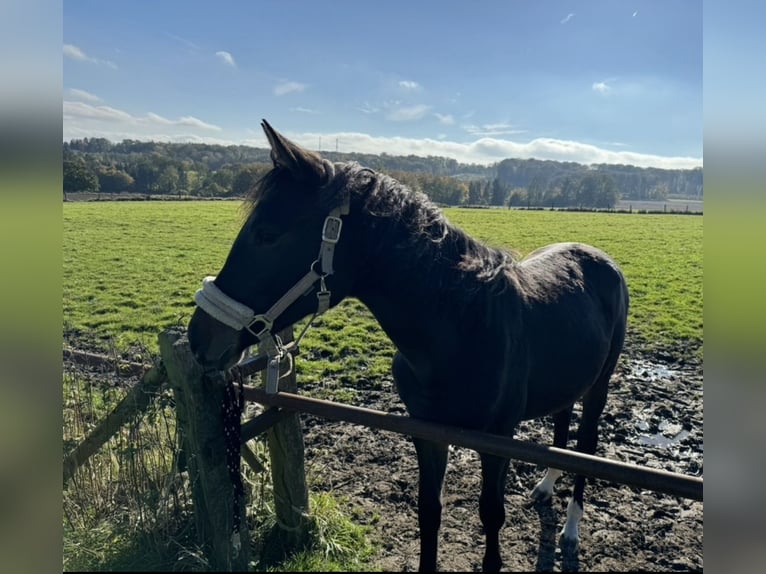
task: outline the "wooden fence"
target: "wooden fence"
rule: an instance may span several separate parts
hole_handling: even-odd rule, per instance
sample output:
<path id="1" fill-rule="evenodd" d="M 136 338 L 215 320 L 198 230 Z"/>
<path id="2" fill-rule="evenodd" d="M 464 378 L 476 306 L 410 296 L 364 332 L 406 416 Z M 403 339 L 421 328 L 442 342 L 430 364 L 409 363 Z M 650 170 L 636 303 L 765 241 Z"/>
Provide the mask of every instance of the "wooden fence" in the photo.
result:
<path id="1" fill-rule="evenodd" d="M 243 460 L 259 471 L 262 467 L 245 443 L 259 434 L 267 433 L 279 536 L 271 543 L 279 543 L 282 553 L 298 546 L 307 533 L 308 493 L 305 476 L 303 438 L 299 416 L 302 412 L 427 439 L 597 478 L 696 500 L 703 500 L 703 479 L 606 459 L 567 450 L 519 441 L 512 438 L 425 422 L 408 417 L 299 396 L 294 371 L 280 379 L 280 393 L 269 394 L 257 386 L 242 385 L 244 397 L 269 407 L 263 413 L 241 424 L 241 453 Z M 233 511 L 235 493 L 226 464 L 222 411 L 219 407 L 223 401 L 227 380 L 206 376 L 193 358 L 184 331 L 176 327 L 159 335 L 162 362 L 149 368 L 140 381 L 100 424 L 63 460 L 65 481 L 127 421 L 148 406 L 160 387 L 167 382 L 172 389 L 176 403 L 178 427 L 190 477 L 198 537 L 212 568 L 223 571 L 246 570 L 249 557 L 248 536 L 243 503 L 239 505 L 241 550 L 232 546 Z M 245 360 L 231 370 L 229 380 L 240 380 L 265 370 L 266 356 L 256 356 Z M 286 344 L 292 341 L 292 328 L 279 333 Z"/>

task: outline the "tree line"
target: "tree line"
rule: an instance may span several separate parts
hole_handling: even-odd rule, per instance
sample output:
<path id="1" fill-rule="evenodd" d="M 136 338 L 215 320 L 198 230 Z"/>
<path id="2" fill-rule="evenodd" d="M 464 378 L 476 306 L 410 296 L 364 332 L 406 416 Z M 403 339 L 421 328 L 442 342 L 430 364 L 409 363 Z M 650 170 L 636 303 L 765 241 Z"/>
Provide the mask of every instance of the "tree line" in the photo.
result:
<path id="1" fill-rule="evenodd" d="M 329 152 L 322 151 L 323 156 L 336 161 L 355 161 L 388 174 L 412 188 L 423 192 L 437 203 L 448 205 L 611 208 L 622 198 L 631 200 L 664 199 L 672 195 L 702 197 L 702 170 L 666 170 L 616 165 L 586 166 L 570 162 L 507 159 L 491 166 L 460 163 L 453 159 L 440 157 L 400 156 Z M 184 144 L 127 140 L 117 143 L 101 138 L 86 138 L 63 143 L 63 194 L 75 192 L 99 192 L 105 194 L 130 193 L 203 197 L 234 197 L 244 195 L 271 167 L 268 149 L 206 144 Z"/>

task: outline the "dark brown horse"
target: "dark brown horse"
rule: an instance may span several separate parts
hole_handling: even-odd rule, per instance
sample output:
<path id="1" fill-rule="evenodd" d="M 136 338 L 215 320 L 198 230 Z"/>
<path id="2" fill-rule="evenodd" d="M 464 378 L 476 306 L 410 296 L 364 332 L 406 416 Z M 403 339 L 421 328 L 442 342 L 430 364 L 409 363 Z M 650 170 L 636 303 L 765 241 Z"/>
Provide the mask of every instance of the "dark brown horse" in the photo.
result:
<path id="1" fill-rule="evenodd" d="M 519 262 L 507 251 L 487 247 L 450 223 L 432 202 L 389 177 L 353 163 L 332 163 L 290 141 L 263 122 L 275 167 L 257 184 L 250 197 L 251 211 L 216 279 L 208 278 L 196 298 L 198 304 L 189 326 L 189 340 L 197 360 L 208 369 L 226 369 L 238 361 L 244 349 L 258 342 L 274 351 L 273 333 L 350 296 L 360 299 L 370 310 L 397 348 L 392 367 L 398 393 L 413 418 L 510 436 L 521 420 L 553 415 L 555 446 L 565 448 L 573 405 L 580 398 L 584 402 L 576 449 L 586 453 L 595 453 L 598 421 L 605 404 L 609 382 L 624 343 L 629 294 L 621 270 L 603 251 L 579 243 L 562 243 L 543 247 Z M 419 466 L 420 571 L 435 571 L 441 512 L 441 495 L 448 454 L 447 445 L 414 438 Z M 481 453 L 482 479 L 479 514 L 487 536 L 483 570 L 498 571 L 502 565 L 497 534 L 504 522 L 504 492 L 509 460 Z M 564 542 L 576 543 L 583 509 L 584 477 L 577 476 L 562 535 Z M 560 471 L 551 468 L 531 493 L 534 500 L 550 498 Z"/>

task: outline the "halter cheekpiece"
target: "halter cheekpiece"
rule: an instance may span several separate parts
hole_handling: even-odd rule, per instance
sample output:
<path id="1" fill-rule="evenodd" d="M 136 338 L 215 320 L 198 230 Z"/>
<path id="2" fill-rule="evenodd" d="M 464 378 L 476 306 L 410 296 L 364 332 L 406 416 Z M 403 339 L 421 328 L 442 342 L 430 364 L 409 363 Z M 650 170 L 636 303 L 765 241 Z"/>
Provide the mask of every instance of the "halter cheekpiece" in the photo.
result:
<path id="1" fill-rule="evenodd" d="M 283 358 L 291 356 L 285 349 L 279 337 L 272 333 L 273 323 L 292 304 L 319 283 L 317 294 L 317 309 L 295 342 L 297 345 L 315 318 L 329 309 L 331 292 L 326 287 L 325 278 L 333 273 L 333 260 L 335 247 L 340 238 L 343 223 L 341 216 L 349 214 L 350 199 L 347 195 L 340 205 L 332 209 L 326 217 L 322 228 L 320 249 L 316 260 L 311 264 L 307 273 L 297 282 L 264 313 L 258 315 L 249 307 L 228 296 L 214 284 L 215 276 L 208 276 L 203 279 L 202 288 L 196 291 L 194 298 L 196 304 L 215 319 L 236 330 L 247 330 L 258 340 L 261 350 L 268 356 L 266 391 L 271 394 L 278 391 L 279 370 Z M 335 167 L 330 161 L 323 160 L 328 179 L 323 189 L 332 185 L 335 177 Z"/>

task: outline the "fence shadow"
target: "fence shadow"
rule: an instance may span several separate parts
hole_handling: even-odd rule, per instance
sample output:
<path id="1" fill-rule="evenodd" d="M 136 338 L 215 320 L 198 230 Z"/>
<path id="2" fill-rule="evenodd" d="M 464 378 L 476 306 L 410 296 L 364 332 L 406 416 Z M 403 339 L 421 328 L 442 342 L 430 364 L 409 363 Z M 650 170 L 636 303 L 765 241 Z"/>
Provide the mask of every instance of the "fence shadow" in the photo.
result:
<path id="1" fill-rule="evenodd" d="M 544 502 L 536 502 L 532 505 L 538 515 L 540 522 L 540 534 L 535 572 L 553 572 L 557 557 L 561 559 L 561 572 L 579 572 L 580 567 L 578 547 L 571 545 L 562 545 L 560 556 L 557 556 L 557 548 L 559 525 L 559 512 L 554 508 L 550 499 Z"/>

